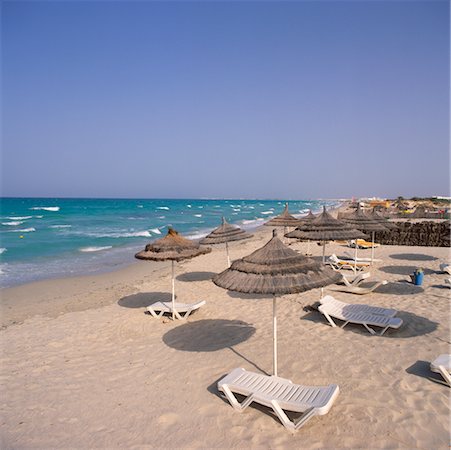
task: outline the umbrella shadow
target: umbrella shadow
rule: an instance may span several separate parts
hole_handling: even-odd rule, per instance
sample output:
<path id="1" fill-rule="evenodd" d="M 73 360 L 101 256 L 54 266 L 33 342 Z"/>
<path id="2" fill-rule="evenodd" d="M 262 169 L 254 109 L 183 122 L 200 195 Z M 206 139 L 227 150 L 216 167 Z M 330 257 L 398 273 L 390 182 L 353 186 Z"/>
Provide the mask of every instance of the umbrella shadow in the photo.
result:
<path id="1" fill-rule="evenodd" d="M 424 254 L 402 253 L 400 254 L 395 254 L 389 255 L 390 258 L 399 260 L 420 261 L 433 261 L 439 259 L 436 257 Z"/>
<path id="2" fill-rule="evenodd" d="M 448 387 L 443 379 L 440 374 L 431 371 L 430 366 L 430 362 L 419 360 L 413 364 L 405 370 L 409 374 L 411 374 L 419 377 L 424 378 L 435 383 Z"/>
<path id="3" fill-rule="evenodd" d="M 178 275 L 176 278 L 178 281 L 189 282 L 203 281 L 207 281 L 211 280 L 214 275 L 216 275 L 216 273 L 212 272 L 203 271 L 200 271 L 196 272 L 189 272 Z"/>
<path id="4" fill-rule="evenodd" d="M 152 292 L 148 293 L 140 293 L 127 296 L 121 298 L 118 302 L 119 306 L 130 308 L 141 308 L 146 307 L 154 303 L 159 301 L 163 302 L 167 302 L 172 300 L 172 294 L 167 292 Z"/>
<path id="5" fill-rule="evenodd" d="M 237 320 L 213 319 L 206 319 L 184 324 L 170 330 L 163 335 L 163 342 L 168 346 L 177 350 L 192 352 L 212 352 L 231 347 L 247 340 L 255 333 L 256 329 L 251 325 L 245 322 Z"/>
<path id="6" fill-rule="evenodd" d="M 395 282 L 390 282 L 384 285 L 379 286 L 374 292 L 381 294 L 394 295 L 415 295 L 424 292 L 424 288 L 420 286 L 415 285 L 407 280 L 399 280 Z"/>
<path id="7" fill-rule="evenodd" d="M 381 271 L 389 274 L 408 275 L 412 274 L 418 267 L 419 266 L 403 266 L 397 265 L 395 266 L 387 266 L 379 267 L 380 272 Z M 425 275 L 437 274 L 438 272 L 435 271 L 427 268 L 423 268 L 423 271 Z"/>
<path id="8" fill-rule="evenodd" d="M 396 317 L 402 319 L 403 323 L 399 329 L 389 329 L 381 336 L 377 336 L 380 338 L 410 338 L 425 335 L 431 333 L 437 329 L 438 323 L 430 320 L 427 318 L 405 311 L 398 311 Z M 309 313 L 301 317 L 301 320 L 306 320 L 319 323 L 320 322 L 327 326 L 330 326 L 325 317 L 318 311 L 310 311 Z M 350 331 L 368 337 L 374 337 L 360 324 L 348 323 L 344 329 L 346 331 Z M 339 320 L 340 319 L 333 318 L 334 321 L 340 328 L 344 322 Z M 372 328 L 379 334 L 382 328 L 370 326 Z"/>
<path id="9" fill-rule="evenodd" d="M 245 322 L 239 320 L 211 319 L 206 319 L 184 324 L 173 329 L 164 334 L 162 339 L 165 344 L 170 347 L 180 351 L 197 352 L 212 352 L 228 348 L 234 353 L 261 372 L 266 373 L 265 371 L 233 347 L 234 346 L 251 338 L 256 330 L 253 326 Z"/>

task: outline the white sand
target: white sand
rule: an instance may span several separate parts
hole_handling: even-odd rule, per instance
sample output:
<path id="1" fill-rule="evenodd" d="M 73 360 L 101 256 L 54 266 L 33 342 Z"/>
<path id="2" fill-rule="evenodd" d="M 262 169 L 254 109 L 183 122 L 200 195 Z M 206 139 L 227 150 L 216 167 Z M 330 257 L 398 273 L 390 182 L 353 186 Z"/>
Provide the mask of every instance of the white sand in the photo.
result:
<path id="1" fill-rule="evenodd" d="M 389 331 L 382 337 L 370 335 L 362 326 L 348 326 L 344 329 L 330 327 L 318 312 L 304 312 L 304 307 L 318 301 L 320 290 L 282 297 L 278 302 L 279 334 L 279 375 L 300 384 L 323 385 L 336 382 L 340 387 L 340 394 L 328 415 L 313 418 L 293 436 L 266 408 L 250 407 L 240 415 L 218 395 L 215 382 L 235 367 L 270 373 L 272 369 L 272 300 L 230 293 L 217 287 L 210 280 L 211 274 L 225 269 L 225 253 L 221 246 L 211 253 L 177 265 L 177 290 L 179 301 L 193 302 L 203 298 L 208 303 L 185 322 L 155 319 L 144 313 L 145 306 L 158 299 L 170 297 L 170 270 L 168 264 L 157 265 L 143 262 L 118 273 L 73 279 L 48 281 L 6 290 L 2 294 L 2 323 L 8 326 L 1 331 L 1 448 L 377 448 L 448 449 L 450 440 L 449 419 L 449 388 L 441 383 L 440 376 L 429 371 L 429 362 L 442 353 L 450 353 L 450 289 L 443 287 L 445 275 L 438 273 L 440 263 L 449 259 L 449 249 L 439 248 L 385 246 L 375 252 L 383 261 L 371 269 L 374 278 L 387 279 L 390 283 L 372 294 L 361 297 L 336 291 L 335 297 L 348 302 L 365 303 L 399 309 L 404 325 L 397 331 Z M 264 229 L 253 240 L 234 243 L 230 246 L 232 259 L 248 254 L 270 239 L 271 229 Z M 416 287 L 406 281 L 414 267 L 426 268 L 424 286 Z M 331 243 L 326 252 L 342 254 L 345 247 Z M 316 255 L 321 254 L 321 247 L 311 245 Z M 305 248 L 305 244 L 295 244 L 292 248 Z M 361 251 L 360 256 L 367 256 L 370 251 Z"/>

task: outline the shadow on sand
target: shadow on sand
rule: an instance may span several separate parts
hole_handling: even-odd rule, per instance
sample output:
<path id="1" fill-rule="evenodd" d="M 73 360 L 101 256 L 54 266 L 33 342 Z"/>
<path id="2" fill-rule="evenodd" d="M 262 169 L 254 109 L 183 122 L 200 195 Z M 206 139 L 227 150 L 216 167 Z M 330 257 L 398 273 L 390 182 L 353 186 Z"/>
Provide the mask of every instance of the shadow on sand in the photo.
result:
<path id="1" fill-rule="evenodd" d="M 121 298 L 118 302 L 119 306 L 130 308 L 141 308 L 146 307 L 158 301 L 165 302 L 171 301 L 172 297 L 171 293 L 165 292 L 150 292 L 148 293 L 140 293 L 131 295 Z"/>
<path id="2" fill-rule="evenodd" d="M 403 253 L 401 254 L 395 254 L 389 255 L 390 258 L 398 260 L 419 261 L 433 261 L 439 259 L 436 257 L 424 254 L 419 254 Z"/>
<path id="3" fill-rule="evenodd" d="M 379 268 L 380 271 L 390 274 L 406 275 L 407 276 L 413 273 L 419 266 L 402 266 L 396 265 L 398 266 L 384 266 Z M 438 272 L 427 268 L 423 268 L 424 274 L 427 275 L 436 274 L 440 272 Z"/>
<path id="4" fill-rule="evenodd" d="M 180 351 L 197 352 L 212 352 L 231 347 L 247 340 L 256 332 L 255 328 L 251 325 L 239 320 L 208 319 L 184 324 L 170 330 L 163 335 L 163 342 L 170 347 Z"/>
<path id="5" fill-rule="evenodd" d="M 189 272 L 181 274 L 176 277 L 176 280 L 186 282 L 207 281 L 211 280 L 214 275 L 216 275 L 216 273 L 212 272 L 204 272 L 198 271 L 200 272 Z"/>
<path id="6" fill-rule="evenodd" d="M 421 377 L 441 385 L 448 387 L 443 379 L 440 374 L 431 371 L 430 366 L 430 362 L 418 360 L 411 366 L 406 369 L 406 373 Z"/>

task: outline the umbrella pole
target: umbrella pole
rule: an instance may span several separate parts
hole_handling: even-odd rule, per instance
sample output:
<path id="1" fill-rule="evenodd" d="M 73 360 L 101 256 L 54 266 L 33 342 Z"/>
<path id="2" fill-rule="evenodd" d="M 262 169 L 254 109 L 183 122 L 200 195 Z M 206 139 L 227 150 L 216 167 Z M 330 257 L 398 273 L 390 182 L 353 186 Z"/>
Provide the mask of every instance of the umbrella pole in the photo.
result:
<path id="1" fill-rule="evenodd" d="M 227 258 L 228 267 L 230 267 L 231 263 L 230 265 L 229 249 L 228 246 L 228 242 L 224 243 L 226 244 L 226 248 Z"/>
<path id="2" fill-rule="evenodd" d="M 373 265 L 374 255 L 374 245 L 375 235 L 375 231 L 373 231 L 372 234 L 372 240 L 371 257 L 371 265 Z"/>
<path id="3" fill-rule="evenodd" d="M 323 243 L 323 256 L 322 254 L 323 258 L 323 265 L 325 262 L 325 250 L 326 244 L 324 240 Z"/>
<path id="4" fill-rule="evenodd" d="M 355 247 L 354 264 L 354 273 L 358 272 L 357 271 L 357 252 L 358 248 L 357 241 L 356 239 Z"/>
<path id="5" fill-rule="evenodd" d="M 306 255 L 308 256 L 310 253 L 310 240 L 308 240 L 307 243 L 307 250 Z"/>
<path id="6" fill-rule="evenodd" d="M 274 376 L 277 376 L 277 310 L 276 301 L 276 297 L 273 293 L 273 366 Z"/>
<path id="7" fill-rule="evenodd" d="M 172 260 L 172 320 L 175 320 L 175 285 L 174 268 L 174 260 Z"/>

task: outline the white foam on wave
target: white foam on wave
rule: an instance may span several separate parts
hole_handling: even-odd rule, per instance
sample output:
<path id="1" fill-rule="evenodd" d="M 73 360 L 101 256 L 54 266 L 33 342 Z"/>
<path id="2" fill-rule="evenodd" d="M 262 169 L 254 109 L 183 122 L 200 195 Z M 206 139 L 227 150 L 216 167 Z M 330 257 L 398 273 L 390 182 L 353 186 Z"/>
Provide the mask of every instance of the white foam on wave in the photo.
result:
<path id="1" fill-rule="evenodd" d="M 60 207 L 58 206 L 54 207 L 33 207 L 28 209 L 33 210 L 43 210 L 47 211 L 56 212 L 60 210 Z"/>
<path id="2" fill-rule="evenodd" d="M 72 227 L 72 225 L 66 224 L 63 224 L 59 225 L 51 225 L 49 228 L 57 229 L 70 228 Z"/>
<path id="3" fill-rule="evenodd" d="M 194 217 L 200 217 L 198 218 L 202 217 L 202 214 L 194 214 Z"/>
<path id="4" fill-rule="evenodd" d="M 34 232 L 36 231 L 35 228 L 25 228 L 27 229 L 10 230 L 7 231 L 9 232 L 26 233 L 30 232 Z"/>
<path id="5" fill-rule="evenodd" d="M 161 234 L 161 231 L 157 228 L 152 228 L 154 229 L 150 229 L 150 231 L 156 234 Z"/>
<path id="6" fill-rule="evenodd" d="M 7 251 L 7 248 L 0 248 L 0 254 L 2 254 Z"/>
<path id="7" fill-rule="evenodd" d="M 166 206 L 161 206 L 163 207 L 156 207 L 156 209 L 163 210 L 169 210 L 170 208 Z"/>
<path id="8" fill-rule="evenodd" d="M 239 208 L 233 208 L 233 211 L 239 212 L 242 210 Z"/>
<path id="9" fill-rule="evenodd" d="M 96 252 L 110 249 L 113 247 L 111 246 L 101 246 L 97 247 L 93 246 L 92 247 L 88 247 L 80 248 L 79 251 L 82 252 Z"/>
<path id="10" fill-rule="evenodd" d="M 12 221 L 10 222 L 2 222 L 2 225 L 9 226 L 17 226 L 23 224 L 23 221 Z"/>
<path id="11" fill-rule="evenodd" d="M 34 216 L 10 216 L 5 218 L 8 218 L 6 219 L 15 220 L 25 220 L 30 219 Z"/>
<path id="12" fill-rule="evenodd" d="M 138 208 L 143 208 L 143 205 L 137 205 Z"/>
<path id="13" fill-rule="evenodd" d="M 261 212 L 261 214 L 266 215 L 273 214 L 273 211 L 265 211 Z"/>
<path id="14" fill-rule="evenodd" d="M 194 239 L 192 240 L 200 239 L 206 236 L 207 236 L 208 232 L 200 232 L 196 233 L 188 234 L 186 237 L 189 239 Z"/>
<path id="15" fill-rule="evenodd" d="M 188 208 L 192 208 L 192 206 L 193 205 L 190 204 L 186 205 Z"/>
<path id="16" fill-rule="evenodd" d="M 165 216 L 160 216 L 157 218 L 161 219 L 165 219 L 167 217 Z"/>

